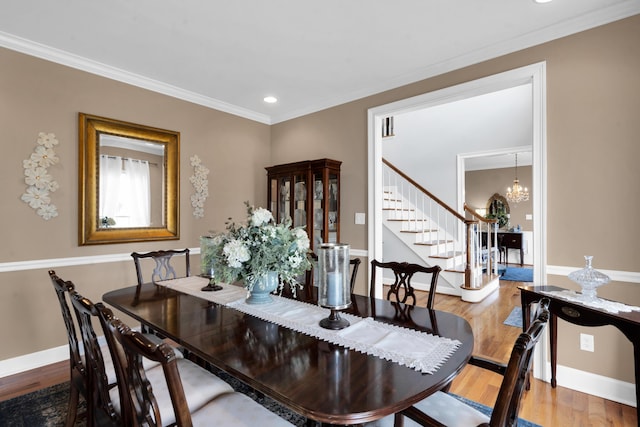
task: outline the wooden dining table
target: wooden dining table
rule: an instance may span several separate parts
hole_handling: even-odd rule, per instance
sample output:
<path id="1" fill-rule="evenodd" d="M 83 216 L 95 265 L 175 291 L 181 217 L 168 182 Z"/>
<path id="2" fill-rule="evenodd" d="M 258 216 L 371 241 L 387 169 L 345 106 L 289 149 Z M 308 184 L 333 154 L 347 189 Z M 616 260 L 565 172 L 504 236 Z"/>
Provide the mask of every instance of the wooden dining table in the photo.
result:
<path id="1" fill-rule="evenodd" d="M 460 341 L 460 345 L 453 353 L 434 373 L 427 374 L 385 359 L 345 348 L 258 318 L 195 296 L 154 284 L 144 284 L 111 291 L 103 295 L 103 301 L 184 347 L 188 351 L 304 417 L 324 423 L 339 425 L 351 425 L 372 421 L 403 410 L 448 385 L 467 363 L 473 350 L 474 337 L 470 326 L 466 320 L 451 313 L 389 302 L 352 294 L 352 304 L 345 312 Z"/>

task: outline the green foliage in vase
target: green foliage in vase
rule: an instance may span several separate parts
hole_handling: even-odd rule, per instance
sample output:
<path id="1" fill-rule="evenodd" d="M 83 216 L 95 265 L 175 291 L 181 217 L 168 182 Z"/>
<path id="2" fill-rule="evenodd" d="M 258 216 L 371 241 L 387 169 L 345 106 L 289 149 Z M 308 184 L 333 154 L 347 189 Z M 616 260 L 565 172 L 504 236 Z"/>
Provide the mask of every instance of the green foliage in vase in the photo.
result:
<path id="1" fill-rule="evenodd" d="M 276 223 L 271 212 L 263 208 L 256 208 L 245 202 L 247 209 L 247 221 L 239 225 L 230 219 L 226 224 L 226 232 L 213 233 L 205 238 L 206 242 L 202 246 L 202 262 L 214 269 L 214 280 L 218 282 L 231 283 L 237 281 L 243 281 L 248 290 L 251 290 L 257 279 L 271 271 L 277 271 L 280 280 L 279 287 L 281 291 L 284 283 L 288 283 L 292 288 L 301 287 L 297 278 L 312 267 L 308 257 L 310 243 L 306 231 L 301 227 L 293 227 L 290 219 L 284 220 L 280 223 Z"/>

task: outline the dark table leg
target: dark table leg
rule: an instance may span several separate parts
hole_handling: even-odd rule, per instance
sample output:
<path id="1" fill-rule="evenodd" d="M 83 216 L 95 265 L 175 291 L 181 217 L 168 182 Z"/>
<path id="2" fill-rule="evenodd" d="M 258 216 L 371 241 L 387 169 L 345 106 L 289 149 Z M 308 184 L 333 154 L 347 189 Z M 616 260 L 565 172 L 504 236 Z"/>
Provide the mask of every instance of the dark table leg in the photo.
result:
<path id="1" fill-rule="evenodd" d="M 551 384 L 552 388 L 555 388 L 557 384 L 556 378 L 557 358 L 557 316 L 551 312 L 549 320 L 550 336 L 550 346 L 551 368 Z"/>
<path id="2" fill-rule="evenodd" d="M 634 356 L 635 372 L 636 394 L 636 405 L 637 419 L 640 426 L 640 342 L 635 341 L 633 342 L 634 348 Z"/>
<path id="3" fill-rule="evenodd" d="M 527 330 L 529 326 L 530 320 L 530 303 L 524 292 L 521 292 L 522 319 L 523 332 Z M 530 372 L 527 372 L 526 382 L 525 389 L 528 390 L 530 389 Z"/>

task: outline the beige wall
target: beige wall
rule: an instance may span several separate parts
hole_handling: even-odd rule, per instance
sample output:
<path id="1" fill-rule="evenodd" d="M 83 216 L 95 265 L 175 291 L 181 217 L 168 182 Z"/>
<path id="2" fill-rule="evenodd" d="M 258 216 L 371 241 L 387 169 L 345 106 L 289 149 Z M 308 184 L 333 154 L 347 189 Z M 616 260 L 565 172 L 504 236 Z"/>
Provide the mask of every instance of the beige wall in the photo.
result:
<path id="1" fill-rule="evenodd" d="M 243 199 L 263 206 L 266 202 L 265 166 L 286 162 L 327 157 L 342 160 L 342 209 L 341 240 L 358 249 L 367 249 L 367 225 L 354 225 L 353 214 L 367 210 L 367 109 L 541 61 L 547 61 L 547 147 L 548 211 L 547 260 L 549 265 L 581 267 L 583 254 L 595 255 L 595 268 L 628 271 L 638 270 L 640 232 L 633 222 L 640 207 L 640 197 L 634 186 L 640 181 L 639 154 L 640 112 L 640 15 L 612 24 L 289 121 L 271 127 L 6 50 L 0 49 L 0 124 L 4 167 L 0 169 L 3 235 L 0 262 L 62 258 L 149 250 L 161 247 L 197 247 L 198 236 L 213 228 L 221 228 L 227 216 L 243 217 Z M 77 246 L 77 112 L 84 112 L 181 132 L 181 240 L 172 242 L 81 247 Z M 45 269 L 0 273 L 0 328 L 5 345 L 0 349 L 0 360 L 65 344 L 64 331 Z M 561 324 L 559 364 L 633 382 L 631 348 L 618 331 L 589 329 L 596 335 L 596 353 L 578 352 L 578 329 Z M 22 161 L 32 152 L 39 131 L 54 132 L 60 141 L 57 151 L 62 162 L 49 169 L 62 187 L 52 196 L 61 216 L 45 222 L 19 198 L 24 190 Z M 83 293 L 96 300 L 105 292 L 135 281 L 132 262 L 57 268 L 62 277 L 73 280 Z M 197 153 L 211 172 L 206 219 L 193 219 L 189 202 L 191 166 L 188 158 Z M 600 294 L 640 306 L 639 284 L 613 283 L 602 288 Z M 574 286 L 561 276 L 549 276 L 549 283 Z M 359 276 L 359 289 L 365 288 L 367 265 Z"/>
<path id="2" fill-rule="evenodd" d="M 492 169 L 466 172 L 465 177 L 465 201 L 471 209 L 485 208 L 489 199 L 496 193 L 506 198 L 506 190 L 508 186 L 512 186 L 514 177 L 514 168 L 501 168 L 499 169 Z M 526 214 L 533 214 L 533 198 L 529 200 L 518 203 L 509 203 L 510 213 L 510 227 L 514 227 L 520 224 L 522 231 L 532 231 L 533 225 L 533 220 L 526 220 Z M 531 182 L 532 184 L 532 170 L 531 166 L 522 166 L 518 168 L 518 177 L 522 186 L 526 186 L 532 194 Z"/>
<path id="3" fill-rule="evenodd" d="M 3 202 L 0 214 L 3 233 L 0 248 L 0 263 L 90 256 L 104 254 L 126 254 L 137 251 L 199 246 L 199 236 L 213 229 L 222 229 L 228 216 L 243 219 L 245 214 L 244 199 L 261 206 L 266 203 L 266 166 L 270 165 L 270 131 L 269 126 L 72 69 L 8 50 L 0 49 L 0 143 L 2 158 L 0 198 Z M 181 132 L 180 175 L 180 240 L 174 241 L 88 246 L 78 246 L 78 124 L 78 112 L 87 113 Z M 45 269 L 0 273 L 0 328 L 2 339 L 11 344 L 0 346 L 0 360 L 44 350 L 65 344 L 63 322 Z M 60 142 L 56 149 L 61 162 L 48 168 L 61 187 L 51 196 L 59 211 L 59 217 L 44 222 L 21 198 L 25 188 L 22 162 L 33 152 L 39 132 L 54 132 Z M 105 291 L 136 282 L 133 261 L 55 268 L 62 278 L 74 281 L 79 291 L 97 301 Z M 196 153 L 211 172 L 205 219 L 193 218 L 190 199 L 193 190 L 188 178 L 194 173 L 189 159 Z M 193 260 L 194 268 L 199 268 L 199 256 Z"/>
<path id="4" fill-rule="evenodd" d="M 640 119 L 640 15 L 531 48 L 290 121 L 274 125 L 272 131 L 272 158 L 274 162 L 291 161 L 301 152 L 320 154 L 344 161 L 342 240 L 357 248 L 366 248 L 366 229 L 350 221 L 353 212 L 366 210 L 367 204 L 367 109 L 542 61 L 547 63 L 547 161 L 545 165 L 547 180 L 547 261 L 548 265 L 582 267 L 584 254 L 594 255 L 594 266 L 599 269 L 637 271 L 640 264 L 640 230 L 633 225 L 640 208 L 640 194 L 635 188 L 640 181 L 640 170 L 637 166 L 640 153 Z M 605 328 L 585 329 L 595 336 L 596 351 L 592 353 L 580 352 L 578 333 L 586 328 L 569 327 L 562 321 L 558 332 L 562 338 L 558 359 L 560 364 L 627 381 L 634 382 L 632 352 L 628 343 L 620 332 Z M 600 289 L 600 295 L 640 306 L 640 285 L 614 282 Z M 575 288 L 566 278 L 550 275 L 547 282 Z"/>

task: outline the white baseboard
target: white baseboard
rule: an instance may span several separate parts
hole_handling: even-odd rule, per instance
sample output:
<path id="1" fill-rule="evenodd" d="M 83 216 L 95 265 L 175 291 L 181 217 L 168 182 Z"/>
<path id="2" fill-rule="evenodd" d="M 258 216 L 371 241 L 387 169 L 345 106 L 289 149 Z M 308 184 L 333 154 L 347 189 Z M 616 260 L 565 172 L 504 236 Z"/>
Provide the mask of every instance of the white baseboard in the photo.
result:
<path id="1" fill-rule="evenodd" d="M 636 407 L 636 399 L 635 384 L 579 370 L 565 366 L 557 365 L 557 386 L 568 388 L 577 391 L 606 399 L 633 407 Z M 545 382 L 550 382 L 550 364 L 547 365 L 548 378 L 542 378 Z"/>
<path id="2" fill-rule="evenodd" d="M 53 348 L 0 361 L 0 378 L 24 372 L 63 361 L 69 360 L 69 348 L 67 344 L 62 346 Z M 106 339 L 104 335 L 99 335 L 97 338 L 99 346 L 106 346 Z M 141 327 L 137 326 L 131 329 L 139 331 Z M 79 351 L 82 353 L 82 346 Z"/>
<path id="3" fill-rule="evenodd" d="M 48 365 L 64 361 L 69 359 L 69 349 L 67 345 L 53 348 L 0 361 L 0 378 L 24 372 L 30 370 L 39 368 Z"/>

